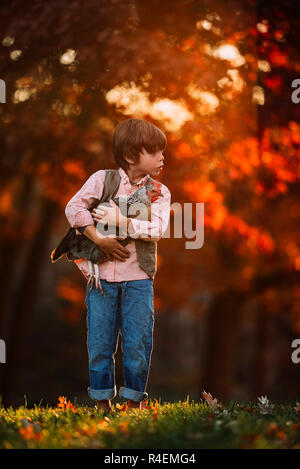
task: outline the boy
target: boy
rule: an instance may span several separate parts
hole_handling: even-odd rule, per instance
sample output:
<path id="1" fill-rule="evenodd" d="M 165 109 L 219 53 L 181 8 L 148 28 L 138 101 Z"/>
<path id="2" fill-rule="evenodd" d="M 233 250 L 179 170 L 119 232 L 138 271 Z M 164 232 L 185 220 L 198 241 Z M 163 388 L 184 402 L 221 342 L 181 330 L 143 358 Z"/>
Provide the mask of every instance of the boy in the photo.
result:
<path id="1" fill-rule="evenodd" d="M 82 187 L 67 204 L 65 213 L 70 225 L 97 244 L 108 256 L 110 260 L 98 265 L 104 297 L 94 284 L 90 292 L 87 285 L 86 295 L 90 386 L 88 390 L 89 397 L 96 400 L 99 408 L 111 412 L 111 399 L 116 396 L 114 358 L 117 348 L 119 331 L 121 329 L 123 358 L 123 375 L 125 387 L 120 387 L 119 396 L 128 399 L 128 408 L 141 408 L 141 401 L 149 397 L 145 390 L 148 378 L 152 347 L 154 319 L 153 300 L 153 282 L 156 271 L 156 254 L 157 242 L 163 235 L 169 224 L 171 195 L 169 189 L 161 183 L 161 195 L 151 205 L 151 221 L 145 221 L 123 216 L 119 210 L 118 206 L 111 201 L 111 206 L 104 209 L 94 209 L 92 213 L 87 209 L 102 196 L 105 178 L 105 170 L 99 170 L 90 176 Z M 162 171 L 164 158 L 162 152 L 166 146 L 167 140 L 165 135 L 159 128 L 144 120 L 131 118 L 119 123 L 115 129 L 113 137 L 113 153 L 120 177 L 120 184 L 115 197 L 130 195 L 146 183 L 150 175 L 153 179 Z M 123 233 L 132 238 L 125 248 L 115 238 L 100 236 L 93 221 L 120 227 Z M 87 278 L 87 261 L 76 263 Z"/>

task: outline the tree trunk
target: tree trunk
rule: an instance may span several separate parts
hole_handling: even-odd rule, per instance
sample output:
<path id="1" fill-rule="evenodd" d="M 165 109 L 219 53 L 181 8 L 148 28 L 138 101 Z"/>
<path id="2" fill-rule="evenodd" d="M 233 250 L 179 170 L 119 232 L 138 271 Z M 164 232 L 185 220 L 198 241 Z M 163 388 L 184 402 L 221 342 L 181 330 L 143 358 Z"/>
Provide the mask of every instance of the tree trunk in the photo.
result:
<path id="1" fill-rule="evenodd" d="M 235 374 L 237 367 L 237 361 L 239 333 L 239 329 L 242 318 L 241 311 L 243 303 L 245 299 L 243 294 L 238 294 L 231 291 L 227 291 L 217 297 L 207 316 L 207 332 L 206 345 L 204 349 L 204 368 L 200 388 L 222 400 L 231 398 L 234 390 L 235 380 Z"/>
<path id="2" fill-rule="evenodd" d="M 22 177 L 21 186 L 18 192 L 14 198 L 14 204 L 17 208 L 18 213 L 20 213 L 20 222 L 14 227 L 15 231 L 15 235 L 13 236 L 8 232 L 3 231 L 2 235 L 4 237 L 2 246 L 0 259 L 1 259 L 0 275 L 1 295 L 0 324 L 0 337 L 6 341 L 9 328 L 9 322 L 10 316 L 8 312 L 11 308 L 10 304 L 13 297 L 13 288 L 16 277 L 16 266 L 19 266 L 20 262 L 20 256 L 22 245 L 24 245 L 24 241 L 20 235 L 23 231 L 23 228 L 30 218 L 29 213 L 34 202 L 34 184 L 32 184 L 32 178 L 28 175 Z"/>
<path id="3" fill-rule="evenodd" d="M 7 357 L 7 362 L 2 369 L 2 377 L 0 387 L 0 392 L 2 395 L 2 401 L 5 406 L 9 405 L 13 402 L 15 382 L 25 341 L 26 334 L 35 305 L 38 292 L 38 280 L 40 276 L 41 264 L 40 260 L 45 253 L 45 249 L 48 244 L 48 240 L 51 233 L 51 223 L 56 211 L 56 204 L 44 198 L 41 202 L 40 217 L 40 224 L 33 238 L 29 249 L 21 278 L 10 313 L 10 317 L 12 318 L 10 330 L 6 345 Z"/>

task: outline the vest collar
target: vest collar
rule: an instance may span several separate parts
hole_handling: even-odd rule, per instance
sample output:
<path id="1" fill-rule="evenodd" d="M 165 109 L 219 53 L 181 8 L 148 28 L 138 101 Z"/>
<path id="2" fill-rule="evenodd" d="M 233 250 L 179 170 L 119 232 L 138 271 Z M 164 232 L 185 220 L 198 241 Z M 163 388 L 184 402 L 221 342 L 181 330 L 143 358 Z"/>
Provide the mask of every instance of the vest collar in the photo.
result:
<path id="1" fill-rule="evenodd" d="M 121 178 L 125 184 L 129 184 L 132 186 L 140 186 L 144 184 L 150 176 L 149 174 L 148 174 L 141 178 L 138 182 L 132 183 L 129 178 L 129 177 L 123 168 L 119 167 L 118 170 L 121 177 Z"/>

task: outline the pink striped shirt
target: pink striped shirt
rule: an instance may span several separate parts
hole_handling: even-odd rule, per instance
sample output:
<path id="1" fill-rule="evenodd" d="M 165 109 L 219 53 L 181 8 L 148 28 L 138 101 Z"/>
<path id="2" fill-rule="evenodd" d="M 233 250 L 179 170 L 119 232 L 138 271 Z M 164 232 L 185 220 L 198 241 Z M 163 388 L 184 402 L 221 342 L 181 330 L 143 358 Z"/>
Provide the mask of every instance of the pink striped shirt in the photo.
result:
<path id="1" fill-rule="evenodd" d="M 117 259 L 109 260 L 99 265 L 100 278 L 109 281 L 126 281 L 151 278 L 138 264 L 134 238 L 144 238 L 149 237 L 159 240 L 168 228 L 170 213 L 171 194 L 168 188 L 161 183 L 161 191 L 164 197 L 158 197 L 152 204 L 151 221 L 144 221 L 136 219 L 131 219 L 132 229 L 129 226 L 128 235 L 132 238 L 126 246 L 131 255 L 123 262 Z M 91 214 L 88 210 L 92 203 L 101 198 L 103 191 L 105 174 L 105 170 L 98 170 L 90 176 L 81 188 L 66 205 L 65 214 L 70 225 L 75 228 L 93 224 L 95 223 Z M 115 197 L 132 195 L 139 187 L 145 184 L 149 174 L 146 175 L 135 184 L 131 185 L 128 175 L 120 166 L 118 169 L 121 177 L 120 185 L 117 193 Z M 75 261 L 78 267 L 88 280 L 88 262 L 85 260 Z M 76 233 L 80 236 L 85 236 L 77 230 Z"/>

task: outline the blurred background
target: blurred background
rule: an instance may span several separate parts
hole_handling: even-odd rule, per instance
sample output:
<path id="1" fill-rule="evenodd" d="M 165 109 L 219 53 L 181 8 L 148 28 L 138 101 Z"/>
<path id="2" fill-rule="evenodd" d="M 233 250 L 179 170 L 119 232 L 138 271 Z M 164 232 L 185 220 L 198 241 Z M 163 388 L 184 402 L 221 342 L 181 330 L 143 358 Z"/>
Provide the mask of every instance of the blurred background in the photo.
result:
<path id="1" fill-rule="evenodd" d="M 85 279 L 75 264 L 64 259 L 52 264 L 49 256 L 69 227 L 64 211 L 65 205 L 91 174 L 100 169 L 115 168 L 112 152 L 112 132 L 117 123 L 130 117 L 142 118 L 161 128 L 168 137 L 164 170 L 158 178 L 170 189 L 173 202 L 205 202 L 205 241 L 200 250 L 185 250 L 186 239 L 172 238 L 174 212 L 170 218 L 171 239 L 162 239 L 158 245 L 158 271 L 154 281 L 155 301 L 154 347 L 147 389 L 149 397 L 169 400 L 200 399 L 203 388 L 221 400 L 254 399 L 265 394 L 272 400 L 300 399 L 300 365 L 292 362 L 292 341 L 300 336 L 300 247 L 299 243 L 300 147 L 300 104 L 292 102 L 292 82 L 300 74 L 299 37 L 300 10 L 298 1 L 208 0 L 90 0 L 86 2 L 75 0 L 30 1 L 1 1 L 0 78 L 6 83 L 6 102 L 0 105 L 1 136 L 0 209 L 1 226 L 0 285 L 0 338 L 6 342 L 7 364 L 0 364 L 0 394 L 5 405 L 28 404 L 57 404 L 59 394 L 82 403 L 94 403 L 87 398 L 88 360 L 86 345 Z M 115 361 L 117 389 L 123 385 L 121 339 Z"/>

